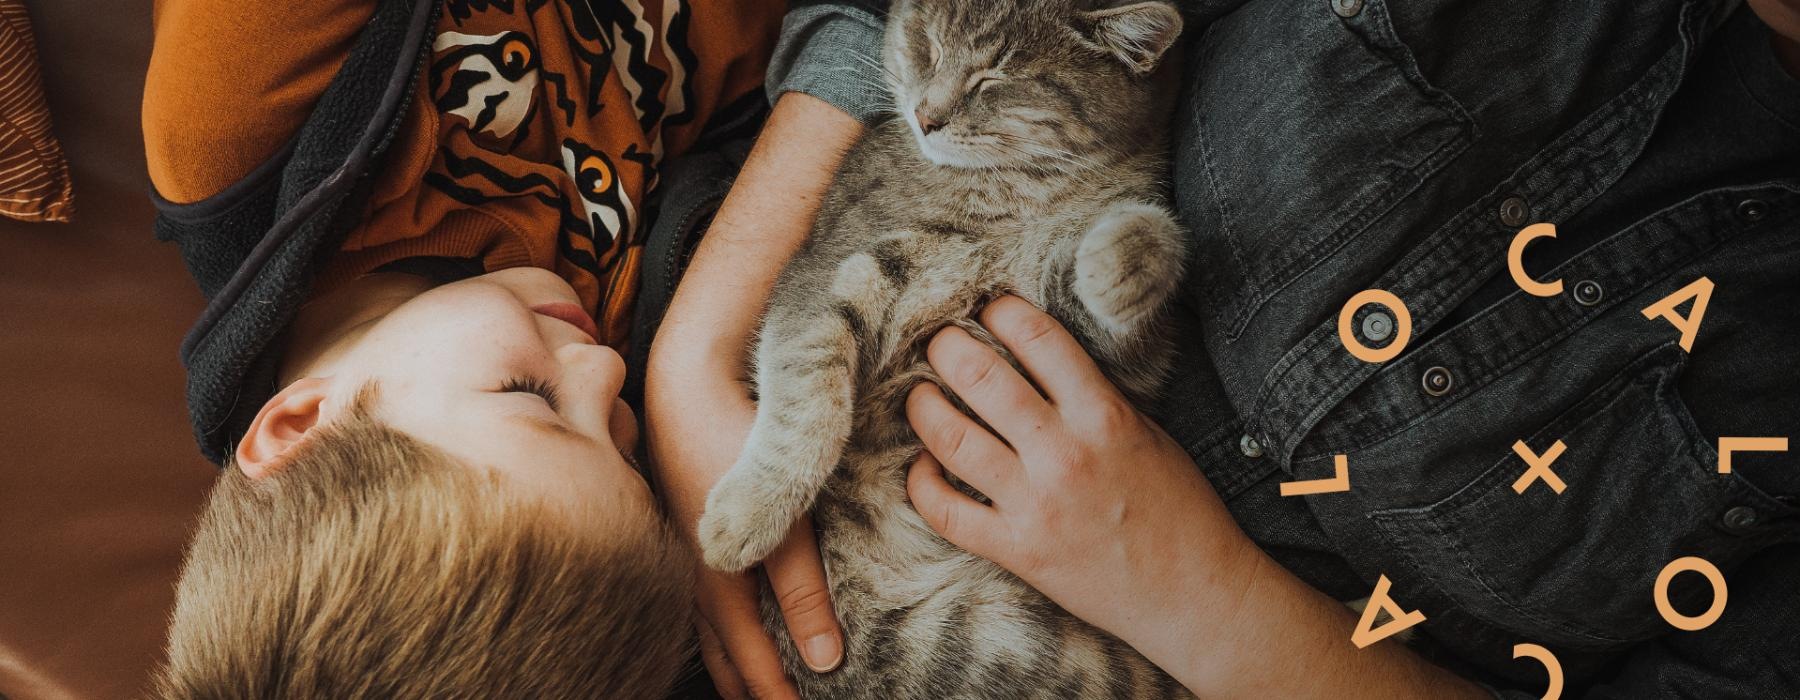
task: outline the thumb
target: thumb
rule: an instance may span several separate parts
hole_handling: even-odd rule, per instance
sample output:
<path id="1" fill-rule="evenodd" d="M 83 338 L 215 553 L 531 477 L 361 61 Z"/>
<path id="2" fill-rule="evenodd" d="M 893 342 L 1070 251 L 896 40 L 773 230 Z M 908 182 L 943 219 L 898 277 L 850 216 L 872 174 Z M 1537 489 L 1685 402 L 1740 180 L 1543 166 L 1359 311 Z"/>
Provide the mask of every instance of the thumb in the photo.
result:
<path id="1" fill-rule="evenodd" d="M 844 637 L 833 609 L 827 580 L 810 517 L 802 517 L 791 527 L 786 539 L 763 561 L 763 569 L 782 612 L 789 632 L 806 665 L 815 672 L 824 673 L 837 669 L 844 660 Z"/>

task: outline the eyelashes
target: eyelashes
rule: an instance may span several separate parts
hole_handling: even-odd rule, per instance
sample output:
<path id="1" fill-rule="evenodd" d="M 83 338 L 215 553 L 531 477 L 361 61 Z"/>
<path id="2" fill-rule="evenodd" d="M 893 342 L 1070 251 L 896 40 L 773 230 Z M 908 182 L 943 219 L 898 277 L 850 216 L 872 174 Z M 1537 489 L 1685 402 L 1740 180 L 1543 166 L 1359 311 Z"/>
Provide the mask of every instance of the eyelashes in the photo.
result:
<path id="1" fill-rule="evenodd" d="M 500 389 L 502 393 L 525 393 L 535 395 L 544 400 L 552 410 L 559 410 L 559 394 L 557 388 L 549 382 L 535 377 L 522 376 L 505 380 Z"/>

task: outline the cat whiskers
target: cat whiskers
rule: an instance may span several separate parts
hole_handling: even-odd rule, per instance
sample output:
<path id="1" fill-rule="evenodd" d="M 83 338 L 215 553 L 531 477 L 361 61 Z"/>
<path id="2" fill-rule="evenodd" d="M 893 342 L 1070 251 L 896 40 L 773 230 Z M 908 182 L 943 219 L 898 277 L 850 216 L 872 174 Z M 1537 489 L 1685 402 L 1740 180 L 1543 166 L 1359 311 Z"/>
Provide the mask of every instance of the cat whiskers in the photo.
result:
<path id="1" fill-rule="evenodd" d="M 900 88 L 904 83 L 883 61 L 860 53 L 851 53 L 850 56 L 864 66 L 875 70 L 889 81 L 887 86 L 883 86 L 883 90 L 890 93 L 898 93 Z"/>
<path id="2" fill-rule="evenodd" d="M 833 70 L 845 72 L 851 83 L 857 86 L 877 93 L 892 94 L 892 87 L 870 77 L 854 66 L 839 66 Z M 872 114 L 897 116 L 901 114 L 897 107 L 891 99 L 881 101 L 869 109 Z"/>
<path id="3" fill-rule="evenodd" d="M 1041 159 L 1049 159 L 1053 164 L 1066 167 L 1081 175 L 1087 175 L 1101 170 L 1107 166 L 1094 158 L 1057 149 L 1008 133 L 994 133 L 995 145 L 1012 153 L 1026 157 L 1038 169 L 1049 172 L 1050 168 L 1043 164 L 1034 161 Z"/>

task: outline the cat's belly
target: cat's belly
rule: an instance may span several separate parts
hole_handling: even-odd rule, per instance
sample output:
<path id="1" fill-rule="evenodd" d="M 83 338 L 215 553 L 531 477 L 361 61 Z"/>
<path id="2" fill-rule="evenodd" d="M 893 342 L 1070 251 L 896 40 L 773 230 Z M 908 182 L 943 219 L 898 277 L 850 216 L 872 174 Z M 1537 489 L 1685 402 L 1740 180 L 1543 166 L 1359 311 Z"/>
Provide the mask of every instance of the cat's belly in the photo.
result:
<path id="1" fill-rule="evenodd" d="M 765 595 L 764 620 L 779 640 L 785 662 L 807 698 L 1190 698 L 1184 689 L 1119 640 L 1072 617 L 999 566 L 954 547 L 930 529 L 909 502 L 905 487 L 907 470 L 923 449 L 905 418 L 905 397 L 918 383 L 940 381 L 924 357 L 929 338 L 947 325 L 958 325 L 989 346 L 1001 347 L 973 318 L 982 304 L 1001 294 L 1016 294 L 1043 308 L 1042 279 L 993 267 L 969 266 L 904 287 L 866 338 L 877 341 L 858 357 L 852 429 L 836 470 L 828 479 L 812 510 L 836 611 L 847 635 L 846 665 L 829 674 L 812 674 L 800 661 L 776 605 Z"/>
<path id="2" fill-rule="evenodd" d="M 906 471 L 923 448 L 906 425 L 902 408 L 906 391 L 917 382 L 934 378 L 921 353 L 915 353 L 890 376 L 876 383 L 886 400 L 860 404 L 857 428 L 838 468 L 815 505 L 813 515 L 836 610 L 846 634 L 846 665 L 827 675 L 813 674 L 802 666 L 772 600 L 765 600 L 765 620 L 780 639 L 788 669 L 808 698 L 1110 698 L 1187 698 L 1186 690 L 1122 642 L 1070 616 L 1010 573 L 943 540 L 925 524 L 905 495 Z"/>
<path id="3" fill-rule="evenodd" d="M 1186 691 L 1122 642 L 1074 618 L 998 566 L 957 549 L 932 534 L 902 497 L 903 479 L 875 494 L 862 491 L 868 510 L 851 511 L 829 492 L 815 513 L 834 604 L 846 635 L 845 665 L 830 674 L 813 674 L 802 665 L 772 600 L 764 600 L 765 621 L 780 640 L 784 659 L 806 698 L 1012 698 L 1053 699 L 1187 698 Z M 862 463 L 871 474 L 903 474 L 903 465 L 885 463 L 878 467 Z"/>

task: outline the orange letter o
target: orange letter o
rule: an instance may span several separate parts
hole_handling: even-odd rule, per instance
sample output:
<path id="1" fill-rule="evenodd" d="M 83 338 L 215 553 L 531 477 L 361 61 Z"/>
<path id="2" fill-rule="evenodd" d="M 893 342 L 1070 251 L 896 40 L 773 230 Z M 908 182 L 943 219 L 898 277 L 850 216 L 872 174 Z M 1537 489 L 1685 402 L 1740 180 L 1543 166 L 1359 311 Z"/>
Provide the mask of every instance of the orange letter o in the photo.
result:
<path id="1" fill-rule="evenodd" d="M 1674 560 L 1659 573 L 1654 586 L 1654 602 L 1659 612 L 1668 623 L 1677 628 L 1688 631 L 1698 631 L 1711 625 L 1722 615 L 1727 601 L 1727 586 L 1721 572 L 1711 563 L 1698 557 L 1688 556 Z M 1697 572 L 1703 575 L 1712 586 L 1714 595 L 1712 603 L 1706 612 L 1696 617 L 1685 616 L 1675 611 L 1669 602 L 1667 588 L 1675 575 L 1687 571 Z"/>
<path id="2" fill-rule="evenodd" d="M 1338 334 L 1343 345 L 1353 356 L 1370 363 L 1384 362 L 1398 356 L 1408 344 L 1412 330 L 1410 314 L 1403 302 L 1395 294 L 1379 289 L 1370 289 L 1359 293 L 1350 298 L 1343 307 L 1338 318 Z M 1391 310 L 1395 318 L 1396 330 L 1393 342 L 1383 348 L 1375 349 L 1362 345 L 1350 330 L 1355 311 L 1368 303 L 1379 303 Z"/>

